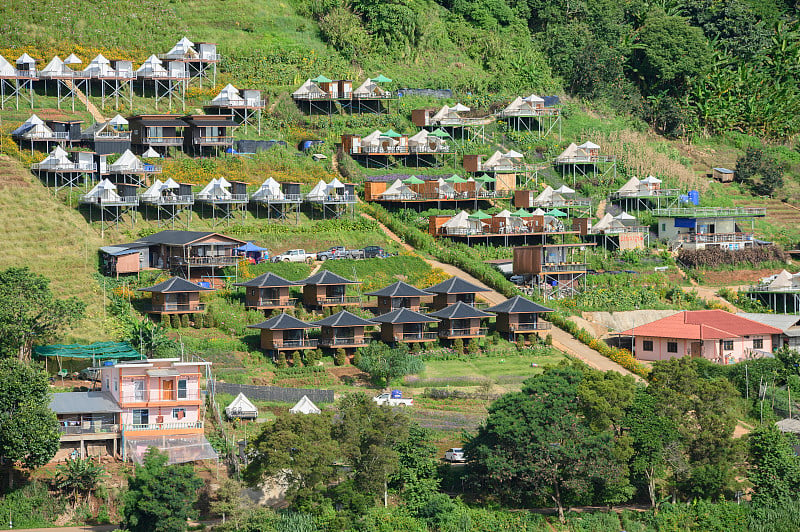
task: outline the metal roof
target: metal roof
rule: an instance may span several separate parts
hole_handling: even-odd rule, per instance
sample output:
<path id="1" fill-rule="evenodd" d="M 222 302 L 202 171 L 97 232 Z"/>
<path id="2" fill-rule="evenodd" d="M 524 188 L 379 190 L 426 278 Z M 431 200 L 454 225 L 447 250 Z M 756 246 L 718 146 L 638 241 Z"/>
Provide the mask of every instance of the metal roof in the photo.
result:
<path id="1" fill-rule="evenodd" d="M 485 312 L 460 301 L 443 309 L 429 313 L 429 316 L 445 319 L 463 319 L 488 317 L 492 316 L 492 314 Z"/>
<path id="2" fill-rule="evenodd" d="M 374 325 L 373 322 L 359 317 L 347 311 L 343 310 L 339 312 L 321 320 L 311 322 L 311 325 L 323 327 L 346 327 L 369 326 Z"/>
<path id="3" fill-rule="evenodd" d="M 304 282 L 298 282 L 286 280 L 286 279 L 271 272 L 268 272 L 247 281 L 239 283 L 234 283 L 234 286 L 255 287 L 272 287 L 295 286 L 302 285 Z"/>
<path id="4" fill-rule="evenodd" d="M 508 299 L 504 302 L 486 309 L 488 312 L 501 313 L 532 313 L 551 312 L 554 310 L 535 303 L 519 295 L 517 295 L 512 298 Z"/>
<path id="5" fill-rule="evenodd" d="M 57 414 L 109 413 L 116 413 L 121 412 L 121 409 L 110 394 L 100 391 L 91 391 L 89 392 L 75 392 L 55 393 L 51 396 L 50 403 L 50 409 Z"/>
<path id="6" fill-rule="evenodd" d="M 491 291 L 487 288 L 483 288 L 468 282 L 459 277 L 452 277 L 447 280 L 425 289 L 426 292 L 441 294 L 473 293 Z"/>
<path id="7" fill-rule="evenodd" d="M 148 236 L 140 238 L 137 242 L 145 242 L 154 244 L 177 245 L 183 246 L 191 244 L 205 237 L 215 235 L 244 244 L 245 241 L 214 232 L 195 231 L 165 230 Z"/>
<path id="8" fill-rule="evenodd" d="M 314 325 L 304 322 L 284 312 L 279 315 L 257 324 L 246 326 L 249 328 L 275 330 L 298 329 L 307 329 L 314 328 Z"/>
<path id="9" fill-rule="evenodd" d="M 800 330 L 793 331 L 791 330 L 800 320 L 800 316 L 796 315 L 786 314 L 751 313 L 740 312 L 735 315 L 773 327 L 780 329 L 788 336 L 800 336 Z"/>
<path id="10" fill-rule="evenodd" d="M 207 288 L 196 284 L 179 277 L 174 277 L 150 287 L 137 289 L 140 291 L 159 293 L 194 292 L 207 291 L 213 290 L 213 288 Z"/>
<path id="11" fill-rule="evenodd" d="M 149 116 L 134 116 L 129 118 L 129 122 L 138 122 L 147 127 L 186 127 L 187 123 L 179 117 L 170 115 L 153 115 Z"/>
<path id="12" fill-rule="evenodd" d="M 352 284 L 359 284 L 359 281 L 355 281 L 347 279 L 334 273 L 329 270 L 324 270 L 324 269 L 300 282 L 307 285 L 329 285 Z"/>
<path id="13" fill-rule="evenodd" d="M 199 127 L 215 126 L 218 127 L 235 127 L 239 125 L 229 116 L 204 115 L 190 116 L 182 118 L 189 126 Z"/>
<path id="14" fill-rule="evenodd" d="M 379 290 L 364 294 L 370 296 L 395 297 L 421 297 L 433 295 L 431 292 L 426 292 L 402 281 L 398 281 L 390 285 Z"/>
<path id="15" fill-rule="evenodd" d="M 399 308 L 387 313 L 376 317 L 372 319 L 373 322 L 380 323 L 398 324 L 405 323 L 430 323 L 439 321 L 439 320 L 418 312 L 413 311 L 407 308 Z"/>

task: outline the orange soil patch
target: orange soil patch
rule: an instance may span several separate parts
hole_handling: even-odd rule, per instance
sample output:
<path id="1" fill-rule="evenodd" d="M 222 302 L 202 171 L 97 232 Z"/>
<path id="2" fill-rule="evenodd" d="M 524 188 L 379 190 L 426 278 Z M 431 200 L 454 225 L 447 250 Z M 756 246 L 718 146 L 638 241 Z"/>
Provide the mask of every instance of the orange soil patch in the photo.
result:
<path id="1" fill-rule="evenodd" d="M 11 160 L 8 156 L 0 155 L 0 189 L 5 188 L 28 187 L 31 185 L 30 180 L 30 174 L 20 165 Z"/>
<path id="2" fill-rule="evenodd" d="M 719 286 L 729 286 L 750 285 L 756 282 L 761 278 L 773 275 L 778 272 L 773 269 L 757 269 L 755 270 L 716 271 L 708 271 L 703 273 L 704 284 Z"/>

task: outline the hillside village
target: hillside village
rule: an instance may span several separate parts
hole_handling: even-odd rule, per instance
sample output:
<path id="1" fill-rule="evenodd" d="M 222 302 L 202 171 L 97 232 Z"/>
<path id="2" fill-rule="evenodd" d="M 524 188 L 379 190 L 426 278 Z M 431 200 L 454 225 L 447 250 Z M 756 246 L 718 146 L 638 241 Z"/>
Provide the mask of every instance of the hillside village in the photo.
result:
<path id="1" fill-rule="evenodd" d="M 618 66 L 591 29 L 503 2 L 419 5 L 310 2 L 131 3 L 116 8 L 134 15 L 123 25 L 105 1 L 62 16 L 75 29 L 69 34 L 55 20 L 1 12 L 33 29 L 10 31 L 0 49 L 0 320 L 0 529 L 108 525 L 124 530 L 472 531 L 487 530 L 793 530 L 800 512 L 800 413 L 791 392 L 800 393 L 800 293 L 797 123 L 797 63 L 770 47 L 781 38 L 797 50 L 796 7 L 724 3 L 759 20 L 749 37 L 712 35 L 713 26 L 688 4 L 675 13 L 647 4 L 641 13 L 625 2 L 624 16 L 585 14 L 641 33 L 624 69 L 613 79 L 588 79 L 560 66 L 570 45 L 556 31 L 586 32 L 581 58 L 611 76 Z M 739 122 L 704 100 L 719 100 L 723 75 L 711 54 L 746 62 L 747 53 L 720 47 L 747 43 L 775 59 L 724 92 L 739 96 L 765 76 L 783 84 L 785 101 L 766 111 L 770 94 L 758 94 Z M 683 74 L 672 73 L 655 58 L 668 28 L 683 41 Z M 407 21 L 417 16 L 414 31 L 396 32 Z"/>

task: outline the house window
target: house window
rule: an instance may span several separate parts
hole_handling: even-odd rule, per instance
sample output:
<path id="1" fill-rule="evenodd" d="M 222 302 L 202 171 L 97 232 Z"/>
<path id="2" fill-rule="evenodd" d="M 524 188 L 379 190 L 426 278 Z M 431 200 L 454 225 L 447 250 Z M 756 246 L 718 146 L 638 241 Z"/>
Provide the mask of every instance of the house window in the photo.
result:
<path id="1" fill-rule="evenodd" d="M 149 425 L 149 409 L 132 409 L 133 419 L 133 425 Z"/>
<path id="2" fill-rule="evenodd" d="M 185 418 L 186 413 L 186 409 L 184 408 L 174 408 L 172 411 L 172 417 L 175 419 L 181 420 Z"/>
<path id="3" fill-rule="evenodd" d="M 646 351 L 653 351 L 653 341 L 651 340 L 643 340 L 643 350 Z"/>
<path id="4" fill-rule="evenodd" d="M 723 340 L 722 344 L 723 348 L 723 350 L 728 351 L 734 350 L 733 349 L 733 340 Z"/>
<path id="5" fill-rule="evenodd" d="M 661 227 L 662 232 L 665 232 L 666 230 L 666 225 L 667 224 L 663 223 L 662 222 Z"/>
<path id="6" fill-rule="evenodd" d="M 763 347 L 763 339 L 759 338 L 755 338 L 757 339 L 753 339 L 753 349 L 762 349 Z"/>
<path id="7" fill-rule="evenodd" d="M 667 352 L 670 353 L 677 353 L 678 351 L 678 346 L 677 342 L 667 342 Z"/>
<path id="8" fill-rule="evenodd" d="M 177 388 L 178 392 L 178 399 L 187 399 L 188 395 L 187 385 L 188 383 L 187 379 L 179 379 Z"/>

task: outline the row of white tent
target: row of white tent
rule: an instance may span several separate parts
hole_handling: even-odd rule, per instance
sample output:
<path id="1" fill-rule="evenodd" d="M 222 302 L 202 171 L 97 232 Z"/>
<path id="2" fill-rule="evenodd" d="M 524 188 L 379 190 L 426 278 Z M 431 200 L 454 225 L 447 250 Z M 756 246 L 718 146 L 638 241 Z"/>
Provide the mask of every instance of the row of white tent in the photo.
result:
<path id="1" fill-rule="evenodd" d="M 95 56 L 82 71 L 71 68 L 84 63 L 74 52 L 64 60 L 55 55 L 46 66 L 37 71 L 36 66 L 37 61 L 25 52 L 12 64 L 0 55 L 0 77 L 16 77 L 21 73 L 27 76 L 37 76 L 44 79 L 54 79 L 75 77 L 106 78 L 129 78 L 188 77 L 188 71 L 183 61 L 189 60 L 206 61 L 219 61 L 219 56 L 216 52 L 216 45 L 209 43 L 201 43 L 198 47 L 184 36 L 170 51 L 161 56 L 169 62 L 164 68 L 164 61 L 154 54 L 148 57 L 140 67 L 133 71 L 132 61 L 116 61 L 114 65 L 102 54 Z"/>
<path id="2" fill-rule="evenodd" d="M 628 195 L 635 196 L 645 195 L 660 190 L 661 180 L 651 175 L 641 180 L 634 176 L 616 191 L 620 196 L 624 196 Z"/>
<path id="3" fill-rule="evenodd" d="M 404 135 L 399 135 L 395 136 L 387 135 L 389 132 L 383 132 L 376 130 L 360 139 L 360 145 L 365 148 L 378 148 L 384 145 L 393 146 L 407 146 L 410 148 L 423 148 L 427 151 L 446 151 L 447 147 L 447 139 L 433 135 L 427 129 L 422 129 L 411 137 Z"/>
<path id="4" fill-rule="evenodd" d="M 596 223 L 592 225 L 590 232 L 596 234 L 612 234 L 625 231 L 631 227 L 636 227 L 638 223 L 637 219 L 633 216 L 624 211 L 615 216 L 607 213 Z"/>
<path id="5" fill-rule="evenodd" d="M 32 114 L 25 122 L 10 133 L 12 137 L 30 141 L 54 139 L 56 136 L 53 130 L 40 118 L 36 114 Z M 118 114 L 112 118 L 103 122 L 97 122 L 81 132 L 81 137 L 89 140 L 94 139 L 96 135 L 113 131 L 119 132 L 124 130 L 129 123 L 127 119 Z"/>
<path id="6" fill-rule="evenodd" d="M 239 393 L 229 405 L 225 408 L 226 416 L 230 419 L 236 418 L 245 419 L 256 419 L 258 416 L 258 409 L 243 393 Z M 304 394 L 301 399 L 288 411 L 293 414 L 320 414 L 321 410 Z"/>
<path id="7" fill-rule="evenodd" d="M 91 152 L 76 152 L 74 161 L 70 159 L 70 154 L 61 147 L 57 145 L 41 162 L 34 165 L 34 169 L 42 171 L 54 171 L 76 169 L 76 165 L 84 161 L 89 161 L 94 165 L 95 154 Z M 99 173 L 139 173 L 146 169 L 147 164 L 129 150 L 126 150 L 117 160 L 110 164 L 105 164 L 106 155 L 98 156 L 102 161 Z M 146 158 L 156 158 L 160 156 L 151 148 L 142 155 Z M 91 168 L 87 167 L 86 171 L 97 171 L 96 167 Z"/>
<path id="8" fill-rule="evenodd" d="M 460 212 L 442 224 L 441 229 L 444 234 L 451 234 L 481 233 L 488 222 L 472 217 L 467 211 L 461 210 Z M 524 231 L 528 226 L 528 221 L 523 217 L 504 209 L 490 218 L 503 218 L 503 226 L 507 232 Z M 553 230 L 563 230 L 563 223 L 555 217 L 547 215 L 545 211 L 541 209 L 537 209 L 530 213 L 530 216 L 543 216 L 543 222 L 545 228 L 549 227 Z"/>
<path id="9" fill-rule="evenodd" d="M 390 92 L 384 89 L 376 82 L 371 78 L 367 78 L 360 86 L 352 91 L 352 97 L 360 98 L 381 97 L 386 95 Z M 306 98 L 311 99 L 328 97 L 329 93 L 323 90 L 316 82 L 311 79 L 307 79 L 299 88 L 292 93 L 292 96 L 296 98 Z"/>

